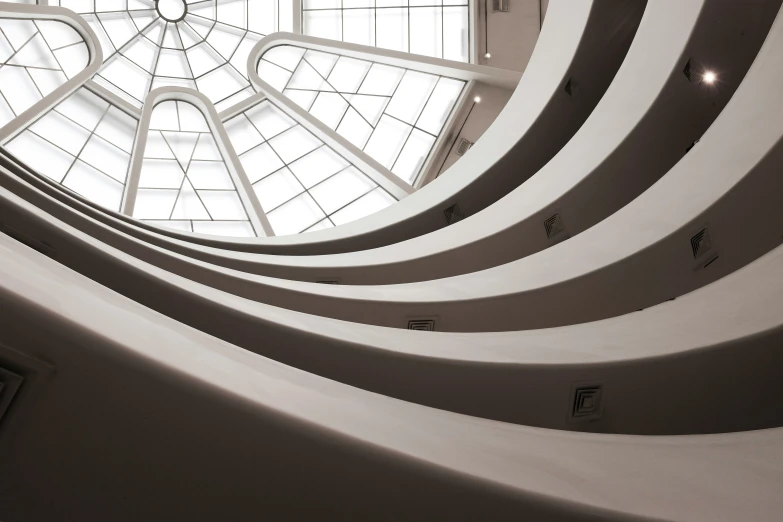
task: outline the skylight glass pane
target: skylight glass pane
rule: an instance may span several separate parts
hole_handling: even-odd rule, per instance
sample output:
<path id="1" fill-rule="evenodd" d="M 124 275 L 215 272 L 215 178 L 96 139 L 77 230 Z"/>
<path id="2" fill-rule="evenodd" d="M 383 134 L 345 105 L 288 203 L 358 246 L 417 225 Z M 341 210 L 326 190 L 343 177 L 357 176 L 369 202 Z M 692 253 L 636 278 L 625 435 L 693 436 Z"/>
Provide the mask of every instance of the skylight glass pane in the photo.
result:
<path id="1" fill-rule="evenodd" d="M 306 188 L 309 188 L 330 176 L 346 168 L 349 164 L 345 159 L 338 155 L 330 148 L 322 146 L 289 165 L 292 171 Z"/>
<path id="2" fill-rule="evenodd" d="M 276 235 L 301 233 L 319 223 L 321 228 L 333 227 L 327 216 L 351 204 L 368 192 L 378 190 L 386 194 L 377 184 L 307 130 L 294 122 L 267 99 L 226 122 L 225 126 L 246 173 Z M 384 207 L 384 203 L 377 206 L 378 211 Z M 373 211 L 368 204 L 367 213 Z"/>
<path id="3" fill-rule="evenodd" d="M 322 220 L 303 231 L 302 233 L 306 233 L 319 230 L 322 230 L 335 227 L 334 225 L 328 218 Z"/>
<path id="4" fill-rule="evenodd" d="M 377 29 L 376 38 L 376 46 L 381 48 L 399 51 L 407 52 L 409 39 L 408 34 L 409 27 L 408 22 L 408 8 L 388 8 L 376 10 L 376 25 Z"/>
<path id="5" fill-rule="evenodd" d="M 63 183 L 63 185 L 69 188 L 91 200 L 96 202 L 108 208 L 119 208 L 123 191 L 123 184 L 105 175 L 100 171 L 94 168 L 80 160 L 77 160 L 71 169 Z"/>
<path id="6" fill-rule="evenodd" d="M 268 212 L 303 192 L 304 188 L 287 168 L 284 168 L 264 178 L 253 186 L 264 210 Z"/>
<path id="7" fill-rule="evenodd" d="M 271 139 L 269 143 L 271 146 L 284 162 L 289 163 L 303 156 L 321 144 L 320 140 L 299 125 L 298 125 Z"/>
<path id="8" fill-rule="evenodd" d="M 442 8 L 438 7 L 419 7 L 410 9 L 410 52 L 428 56 L 442 56 L 442 31 L 441 16 Z"/>
<path id="9" fill-rule="evenodd" d="M 296 64 L 286 84 L 278 83 L 282 93 L 350 142 L 407 182 L 412 184 L 419 174 L 448 118 L 464 90 L 464 81 L 330 53 L 308 50 L 296 46 L 282 45 L 268 50 L 261 58 L 258 67 L 259 74 L 263 80 L 271 67 L 282 68 L 267 60 L 267 56 L 281 64 L 287 56 L 286 65 Z M 399 161 L 397 161 L 413 128 L 418 130 L 414 141 Z"/>
<path id="10" fill-rule="evenodd" d="M 413 183 L 416 175 L 420 170 L 427 158 L 435 141 L 435 137 L 418 129 L 413 129 L 395 163 L 393 169 L 394 172 L 409 183 Z"/>
<path id="11" fill-rule="evenodd" d="M 344 170 L 311 188 L 310 193 L 324 211 L 328 214 L 334 213 L 371 190 L 375 189 L 375 184 L 353 167 Z"/>
<path id="12" fill-rule="evenodd" d="M 270 212 L 267 215 L 270 222 L 277 235 L 287 235 L 300 233 L 326 216 L 309 194 L 304 193 Z"/>
<path id="13" fill-rule="evenodd" d="M 433 135 L 438 135 L 456 103 L 464 87 L 464 82 L 459 81 L 447 78 L 440 78 L 416 125 L 419 128 Z"/>
<path id="14" fill-rule="evenodd" d="M 443 33 L 444 45 L 443 58 L 451 60 L 467 62 L 469 58 L 468 40 L 467 36 L 469 32 L 469 17 L 467 8 L 461 6 L 443 7 Z"/>
<path id="15" fill-rule="evenodd" d="M 412 125 L 416 123 L 418 117 L 428 100 L 438 80 L 438 76 L 408 70 L 399 84 L 395 93 L 386 109 L 386 113 L 392 116 Z"/>
<path id="16" fill-rule="evenodd" d="M 232 237 L 253 237 L 255 234 L 253 229 L 249 222 L 245 221 L 192 221 L 193 232 L 205 234 Z"/>
<path id="17" fill-rule="evenodd" d="M 342 118 L 348 108 L 348 103 L 343 97 L 336 93 L 328 93 L 320 92 L 317 97 L 309 112 L 314 116 L 326 124 L 330 129 L 336 129 Z"/>
<path id="18" fill-rule="evenodd" d="M 381 119 L 365 149 L 368 154 L 377 160 L 388 169 L 392 168 L 400 152 L 412 129 L 412 127 L 401 121 L 385 115 Z"/>
<path id="19" fill-rule="evenodd" d="M 364 45 L 373 45 L 375 40 L 375 10 L 371 9 L 351 9 L 349 10 L 344 10 L 342 19 L 343 27 L 343 41 L 353 43 Z"/>
<path id="20" fill-rule="evenodd" d="M 342 40 L 342 22 L 341 18 L 342 10 L 325 10 L 313 11 L 303 10 L 303 33 L 309 35 L 329 39 L 338 40 Z"/>
<path id="21" fill-rule="evenodd" d="M 365 195 L 334 214 L 330 218 L 335 225 L 341 225 L 362 218 L 386 207 L 395 202 L 388 193 L 378 188 Z"/>

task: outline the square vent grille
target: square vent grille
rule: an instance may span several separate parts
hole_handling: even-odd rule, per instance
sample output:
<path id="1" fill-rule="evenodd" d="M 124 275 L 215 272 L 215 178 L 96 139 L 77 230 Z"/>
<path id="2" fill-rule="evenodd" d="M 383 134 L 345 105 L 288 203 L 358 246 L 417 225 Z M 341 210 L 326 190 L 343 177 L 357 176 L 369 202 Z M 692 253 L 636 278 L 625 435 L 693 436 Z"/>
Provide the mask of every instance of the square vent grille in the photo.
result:
<path id="1" fill-rule="evenodd" d="M 4 368 L 0 368 L 0 420 L 1 420 L 11 404 L 14 397 L 21 385 L 23 380 L 22 376 Z"/>
<path id="2" fill-rule="evenodd" d="M 602 387 L 599 383 L 589 385 L 580 385 L 574 387 L 571 411 L 571 418 L 577 420 L 588 420 L 601 418 L 601 409 Z"/>
<path id="3" fill-rule="evenodd" d="M 711 246 L 711 242 L 709 232 L 707 228 L 704 228 L 691 238 L 690 242 L 694 260 L 700 257 L 710 250 Z"/>
<path id="4" fill-rule="evenodd" d="M 690 83 L 692 80 L 692 61 L 693 60 L 689 59 L 686 64 L 683 70 L 683 74 L 684 74 Z"/>
<path id="5" fill-rule="evenodd" d="M 464 219 L 464 215 L 457 204 L 455 204 L 450 206 L 444 210 L 444 215 L 447 225 L 450 225 Z"/>
<path id="6" fill-rule="evenodd" d="M 456 153 L 458 156 L 462 156 L 472 147 L 474 143 L 464 138 L 462 138 L 457 148 Z"/>
<path id="7" fill-rule="evenodd" d="M 553 237 L 564 230 L 564 228 L 559 213 L 557 213 L 547 219 L 544 223 L 545 230 L 548 238 L 552 238 Z"/>
<path id="8" fill-rule="evenodd" d="M 571 97 L 575 96 L 579 89 L 579 85 L 573 78 L 569 78 L 564 87 L 565 92 Z"/>
<path id="9" fill-rule="evenodd" d="M 435 331 L 435 321 L 432 319 L 413 319 L 408 321 L 408 325 L 407 329 L 411 330 L 424 331 Z"/>
<path id="10" fill-rule="evenodd" d="M 493 12 L 510 12 L 510 0 L 492 0 L 492 8 Z"/>

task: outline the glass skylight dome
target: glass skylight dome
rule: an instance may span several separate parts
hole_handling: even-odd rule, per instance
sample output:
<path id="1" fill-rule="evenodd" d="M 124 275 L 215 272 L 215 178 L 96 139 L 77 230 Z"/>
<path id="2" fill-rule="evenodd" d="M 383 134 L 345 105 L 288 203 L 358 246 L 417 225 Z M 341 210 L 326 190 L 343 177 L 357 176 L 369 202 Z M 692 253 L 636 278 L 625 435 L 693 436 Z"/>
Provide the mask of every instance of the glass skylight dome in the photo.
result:
<path id="1" fill-rule="evenodd" d="M 307 0 L 304 4 L 283 0 L 49 0 L 73 14 L 43 6 L 28 8 L 24 15 L 0 12 L 0 145 L 42 175 L 93 202 L 157 226 L 185 232 L 246 237 L 292 234 L 333 227 L 376 212 L 410 193 L 425 166 L 432 162 L 448 120 L 467 92 L 465 80 L 423 70 L 420 60 L 402 66 L 399 58 L 370 48 L 324 47 L 323 39 L 311 49 L 311 39 L 259 48 L 264 37 L 282 31 L 310 33 L 339 40 L 468 61 L 467 4 L 406 6 Z M 432 26 L 439 37 L 428 43 L 407 31 L 422 24 Z M 380 30 L 375 22 L 406 19 L 404 31 L 392 39 L 388 23 Z M 255 57 L 260 84 L 255 86 L 247 68 L 252 51 Z M 93 64 L 89 43 L 101 49 L 103 62 Z M 94 38 L 78 26 L 81 20 L 93 30 Z"/>
<path id="2" fill-rule="evenodd" d="M 287 13 L 291 12 L 291 0 L 225 0 L 59 0 L 58 4 L 81 14 L 98 36 L 104 55 L 104 66 L 93 80 L 140 108 L 149 90 L 163 86 L 179 86 L 200 90 L 220 109 L 247 97 L 255 92 L 247 78 L 246 63 L 251 48 L 264 36 L 280 30 L 290 30 L 290 16 L 280 21 L 280 6 Z"/>

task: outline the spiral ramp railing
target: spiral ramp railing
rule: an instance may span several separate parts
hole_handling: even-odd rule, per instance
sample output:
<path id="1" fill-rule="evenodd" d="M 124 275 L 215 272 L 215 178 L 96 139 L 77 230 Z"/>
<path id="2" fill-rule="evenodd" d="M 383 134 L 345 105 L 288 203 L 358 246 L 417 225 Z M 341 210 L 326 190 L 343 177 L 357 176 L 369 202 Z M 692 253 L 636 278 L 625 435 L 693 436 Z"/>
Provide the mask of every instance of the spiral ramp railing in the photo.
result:
<path id="1" fill-rule="evenodd" d="M 783 25 L 780 1 L 681 0 L 552 2 L 536 50 L 510 102 L 470 153 L 439 179 L 379 213 L 336 229 L 246 242 L 167 232 L 103 209 L 47 180 L 3 150 L 0 174 L 0 455 L 0 517 L 4 520 L 317 520 L 778 520 L 783 509 L 783 411 L 775 399 L 782 393 L 783 275 L 781 180 Z M 720 84 L 699 83 L 697 63 L 719 70 Z M 466 219 L 444 227 L 443 208 L 457 203 Z M 578 96 L 563 98 L 563 83 L 579 78 Z"/>

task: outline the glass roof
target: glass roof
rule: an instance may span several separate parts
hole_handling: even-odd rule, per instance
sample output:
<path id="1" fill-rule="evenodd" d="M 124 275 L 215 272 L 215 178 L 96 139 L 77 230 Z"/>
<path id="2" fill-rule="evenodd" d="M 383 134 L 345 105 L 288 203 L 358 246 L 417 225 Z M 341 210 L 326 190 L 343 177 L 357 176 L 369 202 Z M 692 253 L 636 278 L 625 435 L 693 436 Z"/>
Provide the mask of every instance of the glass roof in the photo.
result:
<path id="1" fill-rule="evenodd" d="M 78 13 L 95 32 L 105 60 L 91 80 L 57 102 L 44 103 L 42 112 L 2 144 L 7 150 L 49 179 L 108 209 L 128 214 L 150 224 L 187 232 L 240 237 L 293 234 L 337 226 L 371 214 L 397 201 L 383 174 L 370 169 L 362 158 L 325 144 L 325 133 L 256 91 L 247 78 L 247 60 L 251 49 L 265 34 L 294 28 L 294 0 L 49 0 Z M 464 89 L 465 81 L 294 46 L 279 46 L 265 53 L 258 70 L 262 78 L 408 183 L 414 182 Z M 0 128 L 46 97 L 61 96 L 52 92 L 89 66 L 89 49 L 81 35 L 65 22 L 41 19 L 34 13 L 27 19 L 0 18 Z M 204 95 L 224 117 L 179 98 L 162 101 L 144 110 L 148 93 L 161 85 L 193 89 Z M 435 55 L 448 55 L 445 35 Z M 141 129 L 140 114 L 150 114 L 148 128 Z M 439 5 L 441 18 L 450 10 Z M 303 25 L 310 23 L 303 11 Z M 405 16 L 415 17 L 413 8 Z"/>
<path id="2" fill-rule="evenodd" d="M 96 33 L 103 51 L 105 65 L 94 80 L 139 108 L 150 89 L 168 85 L 187 87 L 201 91 L 221 110 L 255 93 L 247 78 L 246 63 L 249 51 L 262 37 L 275 31 L 291 29 L 290 0 L 164 0 L 160 3 L 153 0 L 58 0 L 56 4 L 79 12 Z"/>
<path id="3" fill-rule="evenodd" d="M 364 151 L 409 184 L 414 182 L 462 92 L 466 82 L 417 71 L 290 45 L 281 45 L 267 50 L 257 66 L 260 77 L 356 146 Z"/>

